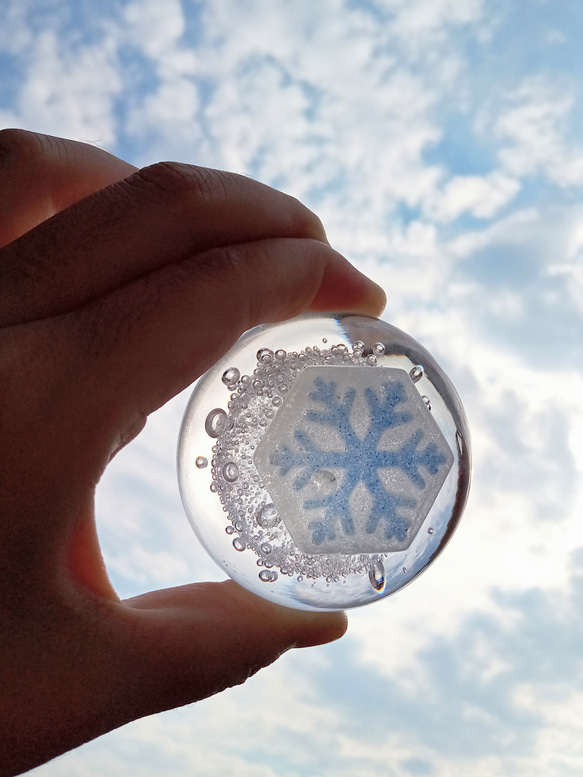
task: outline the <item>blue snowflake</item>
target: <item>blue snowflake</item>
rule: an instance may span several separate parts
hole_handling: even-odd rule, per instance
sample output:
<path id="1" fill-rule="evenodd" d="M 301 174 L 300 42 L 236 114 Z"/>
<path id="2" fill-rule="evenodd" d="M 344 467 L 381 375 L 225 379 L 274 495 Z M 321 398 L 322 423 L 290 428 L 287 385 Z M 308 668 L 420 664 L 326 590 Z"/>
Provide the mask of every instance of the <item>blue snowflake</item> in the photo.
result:
<path id="1" fill-rule="evenodd" d="M 306 511 L 324 508 L 324 518 L 309 524 L 313 543 L 317 545 L 335 540 L 339 523 L 345 535 L 354 535 L 355 530 L 349 504 L 349 500 L 357 485 L 363 482 L 372 498 L 372 507 L 365 527 L 368 534 L 375 533 L 380 522 L 384 523 L 384 535 L 389 540 L 404 541 L 411 522 L 405 514 L 417 505 L 414 497 L 388 492 L 379 476 L 379 469 L 398 468 L 420 493 L 425 489 L 426 483 L 422 470 L 434 476 L 447 459 L 433 441 L 421 448 L 424 435 L 423 429 L 416 429 L 397 451 L 378 449 L 383 432 L 411 423 L 414 415 L 403 407 L 408 401 L 403 383 L 398 380 L 382 384 L 379 397 L 370 386 L 363 391 L 370 414 L 368 432 L 362 439 L 355 431 L 349 419 L 356 395 L 355 388 L 346 389 L 343 397 L 337 396 L 336 382 L 315 378 L 309 398 L 323 406 L 322 410 L 307 410 L 306 417 L 310 422 L 337 429 L 344 443 L 344 451 L 322 450 L 312 436 L 300 427 L 293 432 L 298 446 L 297 451 L 283 444 L 272 454 L 271 463 L 279 468 L 279 475 L 284 476 L 297 467 L 293 484 L 294 490 L 301 491 L 318 471 L 340 468 L 346 471 L 342 482 L 335 492 L 318 498 L 305 499 L 303 506 Z"/>

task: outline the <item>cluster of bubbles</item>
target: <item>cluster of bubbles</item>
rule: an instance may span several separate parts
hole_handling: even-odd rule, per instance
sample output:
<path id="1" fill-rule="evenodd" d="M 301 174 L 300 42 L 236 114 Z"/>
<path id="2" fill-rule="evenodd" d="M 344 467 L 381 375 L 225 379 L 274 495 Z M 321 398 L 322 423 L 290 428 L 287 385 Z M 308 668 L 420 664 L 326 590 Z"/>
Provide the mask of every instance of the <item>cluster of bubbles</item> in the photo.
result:
<path id="1" fill-rule="evenodd" d="M 371 585 L 379 593 L 385 588 L 384 554 L 309 554 L 300 552 L 292 539 L 254 465 L 254 453 L 259 442 L 303 370 L 311 366 L 366 366 L 374 368 L 385 354 L 385 344 L 378 342 L 368 349 L 360 339 L 350 349 L 345 343 L 323 348 L 316 346 L 292 352 L 262 348 L 257 352 L 257 365 L 252 375 L 242 375 L 237 367 L 231 366 L 223 372 L 222 382 L 231 392 L 227 413 L 222 407 L 211 410 L 205 419 L 205 432 L 216 441 L 212 449 L 210 490 L 217 494 L 226 515 L 225 533 L 233 536 L 232 545 L 237 552 L 251 551 L 257 555 L 258 578 L 263 582 L 273 583 L 281 576 L 297 577 L 298 581 L 325 578 L 327 583 L 345 582 L 347 575 L 368 573 Z M 409 373 L 411 380 L 416 383 L 424 376 L 423 366 L 417 364 Z M 195 461 L 196 468 L 206 468 L 210 462 L 200 455 Z"/>

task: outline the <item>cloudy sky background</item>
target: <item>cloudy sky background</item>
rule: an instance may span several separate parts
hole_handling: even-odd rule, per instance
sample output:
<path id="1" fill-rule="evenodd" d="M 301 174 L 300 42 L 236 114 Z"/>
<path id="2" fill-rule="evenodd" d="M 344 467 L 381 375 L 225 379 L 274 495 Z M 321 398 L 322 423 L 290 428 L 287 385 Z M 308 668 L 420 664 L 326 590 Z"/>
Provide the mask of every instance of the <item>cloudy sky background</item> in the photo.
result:
<path id="1" fill-rule="evenodd" d="M 583 6 L 579 0 L 104 0 L 2 0 L 0 8 L 0 127 L 18 126 L 96 143 L 138 165 L 171 158 L 241 172 L 300 197 L 322 217 L 331 242 L 382 285 L 389 297 L 385 319 L 410 332 L 433 352 L 455 383 L 465 403 L 473 435 L 475 466 L 471 500 L 459 530 L 439 562 L 411 586 L 388 600 L 351 613 L 349 636 L 333 646 L 290 654 L 244 686 L 194 706 L 134 723 L 33 772 L 40 777 L 218 776 L 257 777 L 572 777 L 583 774 L 583 115 Z M 221 573 L 201 550 L 181 510 L 175 478 L 175 443 L 186 397 L 182 395 L 152 418 L 144 434 L 114 462 L 99 492 L 100 532 L 110 573 L 121 596 L 198 579 L 221 579 Z"/>

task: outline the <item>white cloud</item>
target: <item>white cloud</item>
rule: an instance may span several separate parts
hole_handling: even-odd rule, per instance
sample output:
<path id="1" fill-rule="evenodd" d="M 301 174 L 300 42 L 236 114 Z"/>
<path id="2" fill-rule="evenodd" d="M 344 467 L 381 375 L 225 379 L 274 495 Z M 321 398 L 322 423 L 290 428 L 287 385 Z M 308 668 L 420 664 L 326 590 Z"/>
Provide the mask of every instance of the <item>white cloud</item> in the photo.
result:
<path id="1" fill-rule="evenodd" d="M 500 172 L 494 172 L 486 176 L 454 176 L 446 181 L 442 189 L 432 192 L 425 207 L 425 211 L 428 217 L 437 222 L 448 222 L 456 219 L 463 214 L 468 213 L 480 219 L 490 219 L 496 215 L 499 210 L 510 203 L 520 190 L 520 184 L 514 179 Z"/>
<path id="2" fill-rule="evenodd" d="M 156 91 L 146 96 L 140 106 L 132 112 L 126 124 L 126 129 L 134 136 L 140 138 L 150 136 L 153 131 L 160 133 L 169 133 L 173 132 L 182 143 L 200 142 L 201 133 L 196 125 L 197 115 L 199 108 L 199 98 L 197 86 L 190 80 L 182 77 L 165 81 L 160 84 Z"/>
<path id="3" fill-rule="evenodd" d="M 556 184 L 563 187 L 580 186 L 583 182 L 583 149 L 577 137 L 573 137 L 569 131 L 570 118 L 576 103 L 576 92 L 570 81 L 565 78 L 552 79 L 539 76 L 532 76 L 525 79 L 521 85 L 505 95 L 501 106 L 497 106 L 500 114 L 492 121 L 492 129 L 501 146 L 498 156 L 502 165 L 512 176 L 523 177 L 539 173 L 545 175 Z"/>
<path id="4" fill-rule="evenodd" d="M 123 24 L 117 28 L 117 37 L 120 50 L 130 46 L 138 50 L 154 66 L 156 74 L 162 83 L 168 86 L 173 84 L 177 78 L 186 84 L 187 78 L 196 74 L 198 70 L 198 58 L 195 52 L 184 39 L 186 24 L 183 9 L 180 0 L 171 0 L 162 5 L 154 0 L 135 0 L 125 6 L 123 13 Z M 185 117 L 180 113 L 176 120 L 183 121 Z M 173 115 L 167 112 L 166 117 Z"/>
<path id="5" fill-rule="evenodd" d="M 0 49 L 17 56 L 29 48 L 33 39 L 33 35 L 27 17 L 30 10 L 30 3 L 25 0 L 21 2 L 18 0 L 6 0 L 3 9 L 3 23 L 0 27 Z"/>
<path id="6" fill-rule="evenodd" d="M 577 776 L 583 767 L 583 726 L 582 722 L 583 704 L 583 694 L 576 689 L 572 690 L 566 698 L 557 699 L 551 691 L 546 693 L 542 689 L 532 685 L 527 685 L 516 689 L 516 701 L 527 710 L 535 710 L 544 717 L 545 725 L 537 742 L 534 751 L 528 756 L 516 759 L 514 766 L 519 772 L 537 777 L 560 774 Z"/>
<path id="7" fill-rule="evenodd" d="M 481 0 L 470 0 L 461 4 L 455 0 L 414 0 L 410 3 L 405 0 L 377 0 L 374 5 L 390 14 L 392 31 L 400 38 L 411 46 L 417 46 L 421 50 L 429 44 L 443 43 L 448 33 L 457 27 L 463 27 L 483 23 L 485 15 L 485 3 Z"/>
<path id="8" fill-rule="evenodd" d="M 0 111 L 0 125 L 19 126 L 57 135 L 62 135 L 89 142 L 98 142 L 106 146 L 114 145 L 117 135 L 114 111 L 115 101 L 121 92 L 122 83 L 116 58 L 116 48 L 113 40 L 106 37 L 98 44 L 82 44 L 64 48 L 61 39 L 54 30 L 48 29 L 37 33 L 27 47 L 28 68 L 16 104 L 10 110 Z"/>
<path id="9" fill-rule="evenodd" d="M 173 54 L 176 47 L 184 33 L 185 23 L 182 7 L 180 0 L 168 0 L 162 5 L 154 0 L 137 0 L 126 5 L 123 14 L 124 21 L 130 25 L 132 40 L 163 69 L 165 57 Z"/>
<path id="10" fill-rule="evenodd" d="M 552 274 L 565 274 L 567 277 L 566 286 L 575 303 L 579 308 L 583 317 L 583 253 L 573 259 L 570 263 L 554 268 Z"/>
<path id="11" fill-rule="evenodd" d="M 382 23 L 362 9 L 347 7 L 339 0 L 329 0 L 325 3 L 256 3 L 252 6 L 231 2 L 204 5 L 199 22 L 195 80 L 206 94 L 197 117 L 179 113 L 171 128 L 165 128 L 160 141 L 192 158 L 197 149 L 186 138 L 197 137 L 199 153 L 208 163 L 247 173 L 282 188 L 320 208 L 347 231 L 359 234 L 358 244 L 379 243 L 379 230 L 401 202 L 413 207 L 438 199 L 444 172 L 423 162 L 425 151 L 440 139 L 441 130 L 434 114 L 446 94 L 451 98 L 464 69 L 457 52 L 446 45 L 447 31 L 460 25 L 480 27 L 482 5 L 478 2 L 452 7 L 450 3 L 402 5 L 388 8 L 392 22 Z M 176 33 L 183 28 L 176 24 L 174 36 L 156 30 L 149 3 L 144 9 L 149 38 L 140 48 L 158 70 L 187 45 Z M 469 209 L 489 215 L 509 197 L 509 182 L 495 176 L 483 184 L 481 201 L 459 206 L 455 202 L 468 194 L 452 183 L 449 209 Z M 433 64 L 425 70 L 409 64 L 399 49 L 399 35 L 424 24 L 431 34 L 439 30 L 439 43 L 422 49 Z M 159 105 L 159 95 L 155 93 L 131 110 L 128 127 L 160 134 L 161 121 L 144 107 L 152 101 Z M 191 85 L 185 80 L 174 89 L 175 101 L 190 104 Z M 133 19 L 139 17 L 140 2 L 131 5 Z M 344 195 L 351 191 L 350 208 Z"/>
<path id="12" fill-rule="evenodd" d="M 561 31 L 557 29 L 553 28 L 548 31 L 545 37 L 545 42 L 550 46 L 560 46 L 566 43 L 567 39 L 566 35 Z"/>

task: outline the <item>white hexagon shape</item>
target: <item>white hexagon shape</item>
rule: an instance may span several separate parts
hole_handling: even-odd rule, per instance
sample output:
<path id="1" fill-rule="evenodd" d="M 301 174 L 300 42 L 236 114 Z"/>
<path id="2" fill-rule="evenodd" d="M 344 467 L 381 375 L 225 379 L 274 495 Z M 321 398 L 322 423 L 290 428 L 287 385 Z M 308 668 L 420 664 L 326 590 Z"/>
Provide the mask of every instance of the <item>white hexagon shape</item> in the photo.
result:
<path id="1" fill-rule="evenodd" d="M 435 500 L 453 463 L 453 455 L 445 439 L 406 371 L 393 368 L 345 366 L 310 366 L 301 373 L 256 449 L 254 463 L 290 535 L 301 552 L 313 554 L 352 554 L 400 551 L 409 547 Z"/>

